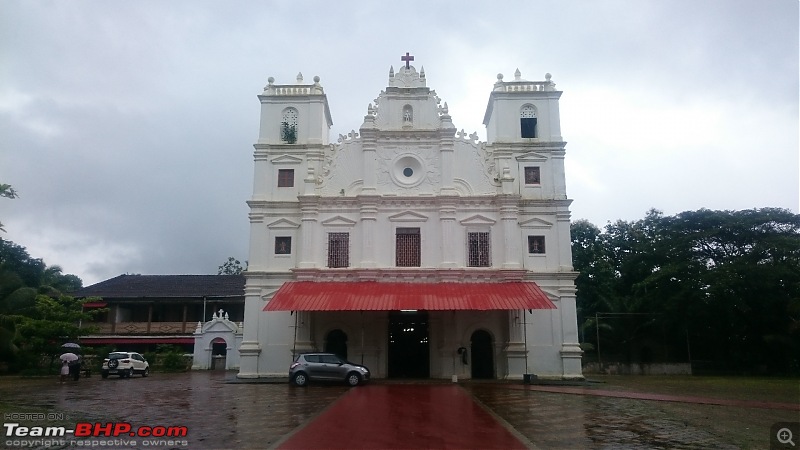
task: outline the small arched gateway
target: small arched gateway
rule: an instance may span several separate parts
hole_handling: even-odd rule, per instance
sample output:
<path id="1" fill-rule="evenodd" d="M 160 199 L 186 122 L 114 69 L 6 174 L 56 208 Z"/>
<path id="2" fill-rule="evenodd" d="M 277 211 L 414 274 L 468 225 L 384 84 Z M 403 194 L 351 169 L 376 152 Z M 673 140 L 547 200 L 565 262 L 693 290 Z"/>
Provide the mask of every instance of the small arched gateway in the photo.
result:
<path id="1" fill-rule="evenodd" d="M 215 370 L 226 370 L 226 361 L 228 345 L 223 337 L 216 337 L 211 342 L 211 360 L 210 369 Z"/>
<path id="2" fill-rule="evenodd" d="M 228 314 L 221 310 L 217 313 L 213 313 L 211 320 L 204 323 L 198 322 L 194 334 L 195 341 L 192 368 L 194 370 L 206 370 L 211 369 L 230 370 L 239 368 L 239 354 L 237 350 L 242 341 L 242 326 L 229 320 Z"/>

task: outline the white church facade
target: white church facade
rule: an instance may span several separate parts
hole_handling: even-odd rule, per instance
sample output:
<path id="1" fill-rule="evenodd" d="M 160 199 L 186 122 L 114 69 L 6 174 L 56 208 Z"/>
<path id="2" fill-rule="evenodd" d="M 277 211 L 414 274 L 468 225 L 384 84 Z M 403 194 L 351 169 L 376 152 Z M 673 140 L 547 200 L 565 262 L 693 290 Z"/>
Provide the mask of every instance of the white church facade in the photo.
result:
<path id="1" fill-rule="evenodd" d="M 240 378 L 285 377 L 294 354 L 309 351 L 331 351 L 370 368 L 373 378 L 520 379 L 526 374 L 552 378 L 581 378 L 581 351 L 578 344 L 574 278 L 570 247 L 570 214 L 564 172 L 565 145 L 560 130 L 559 95 L 548 73 L 543 81 L 524 81 L 518 71 L 510 82 L 500 75 L 490 92 L 484 120 L 488 141 L 456 130 L 447 106 L 427 84 L 424 69 L 417 71 L 407 53 L 399 70 L 390 69 L 388 84 L 368 107 L 361 128 L 330 142 L 331 114 L 319 77 L 306 84 L 300 74 L 294 84 L 277 84 L 271 77 L 261 96 L 260 131 L 254 154 L 254 190 L 250 202 L 250 255 L 246 277 L 244 322 L 238 358 Z"/>

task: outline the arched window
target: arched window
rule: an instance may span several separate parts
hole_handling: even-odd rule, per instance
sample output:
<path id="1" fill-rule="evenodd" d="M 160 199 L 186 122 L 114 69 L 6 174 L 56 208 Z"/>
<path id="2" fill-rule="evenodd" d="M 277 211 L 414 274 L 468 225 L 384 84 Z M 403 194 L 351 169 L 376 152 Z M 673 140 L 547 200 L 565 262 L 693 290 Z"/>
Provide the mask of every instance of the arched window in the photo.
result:
<path id="1" fill-rule="evenodd" d="M 537 118 L 535 106 L 528 104 L 522 106 L 520 113 L 521 138 L 537 138 Z"/>
<path id="2" fill-rule="evenodd" d="M 290 107 L 283 110 L 281 126 L 281 141 L 291 144 L 296 143 L 297 139 L 298 110 L 294 108 Z"/>

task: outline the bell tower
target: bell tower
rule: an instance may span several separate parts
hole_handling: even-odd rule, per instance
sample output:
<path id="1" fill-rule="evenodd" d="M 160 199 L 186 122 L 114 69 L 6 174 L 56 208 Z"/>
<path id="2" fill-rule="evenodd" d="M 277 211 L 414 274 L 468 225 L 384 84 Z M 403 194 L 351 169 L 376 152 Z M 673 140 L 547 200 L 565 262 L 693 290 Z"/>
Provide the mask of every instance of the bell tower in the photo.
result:
<path id="1" fill-rule="evenodd" d="M 276 84 L 274 78 L 268 78 L 268 84 L 258 98 L 261 105 L 260 130 L 254 153 L 255 161 L 253 195 L 250 201 L 251 243 L 249 263 L 251 271 L 264 270 L 268 268 L 287 271 L 297 264 L 301 248 L 301 208 L 301 200 L 315 197 L 314 189 L 316 176 L 320 173 L 325 150 L 329 145 L 329 131 L 332 121 L 327 99 L 318 76 L 314 77 L 312 84 L 304 84 L 302 74 L 298 74 L 294 84 Z"/>
<path id="2" fill-rule="evenodd" d="M 259 140 L 259 144 L 294 144 L 327 145 L 329 137 L 329 130 L 332 125 L 332 120 L 326 96 L 322 87 L 319 82 L 320 78 L 315 75 L 313 84 L 303 84 L 303 75 L 298 73 L 295 84 L 280 85 L 274 84 L 274 78 L 270 77 L 262 94 L 258 96 L 261 103 L 261 116 Z"/>
<path id="3" fill-rule="evenodd" d="M 521 72 L 517 68 L 514 81 L 503 81 L 503 75 L 499 73 L 489 100 L 483 123 L 487 128 L 487 143 L 502 142 L 531 143 L 561 141 L 559 109 L 559 99 L 562 93 L 556 90 L 549 73 L 545 75 L 545 81 L 533 82 L 521 79 Z"/>
<path id="4" fill-rule="evenodd" d="M 522 265 L 541 286 L 559 298 L 559 307 L 552 319 L 561 329 L 562 342 L 558 354 L 561 360 L 561 372 L 566 378 L 581 374 L 581 350 L 578 344 L 574 279 L 576 274 L 572 269 L 569 201 L 566 191 L 564 163 L 566 143 L 562 139 L 560 125 L 559 100 L 562 93 L 556 89 L 549 73 L 545 75 L 545 81 L 526 81 L 516 69 L 513 81 L 504 81 L 502 73 L 498 75 L 489 99 L 483 123 L 487 128 L 487 150 L 494 154 L 504 187 L 500 200 L 503 205 L 507 230 L 516 229 L 523 252 Z M 506 348 L 509 358 L 509 366 L 517 370 L 523 366 L 519 343 L 512 340 Z M 527 327 L 527 342 L 536 340 L 531 327 Z M 526 312 L 521 311 L 525 322 L 533 320 Z"/>
<path id="5" fill-rule="evenodd" d="M 545 81 L 529 81 L 522 79 L 520 69 L 516 69 L 513 81 L 504 81 L 502 73 L 497 75 L 497 80 L 490 95 L 483 123 L 487 130 L 487 145 L 496 156 L 499 170 L 507 173 L 500 178 L 508 181 L 513 188 L 504 192 L 519 194 L 523 198 L 542 200 L 567 200 L 564 168 L 565 144 L 561 136 L 559 102 L 562 92 L 556 89 L 549 73 L 545 74 Z"/>

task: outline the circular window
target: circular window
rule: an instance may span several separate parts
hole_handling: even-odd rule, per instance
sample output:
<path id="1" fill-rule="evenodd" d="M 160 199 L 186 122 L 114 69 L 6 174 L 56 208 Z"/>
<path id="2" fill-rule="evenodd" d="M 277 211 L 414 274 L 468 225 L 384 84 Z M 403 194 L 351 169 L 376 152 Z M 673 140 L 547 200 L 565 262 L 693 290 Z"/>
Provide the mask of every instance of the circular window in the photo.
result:
<path id="1" fill-rule="evenodd" d="M 390 173 L 394 181 L 399 185 L 405 187 L 412 187 L 418 185 L 425 179 L 425 173 L 422 161 L 415 155 L 407 153 L 397 156 L 393 162 Z"/>

